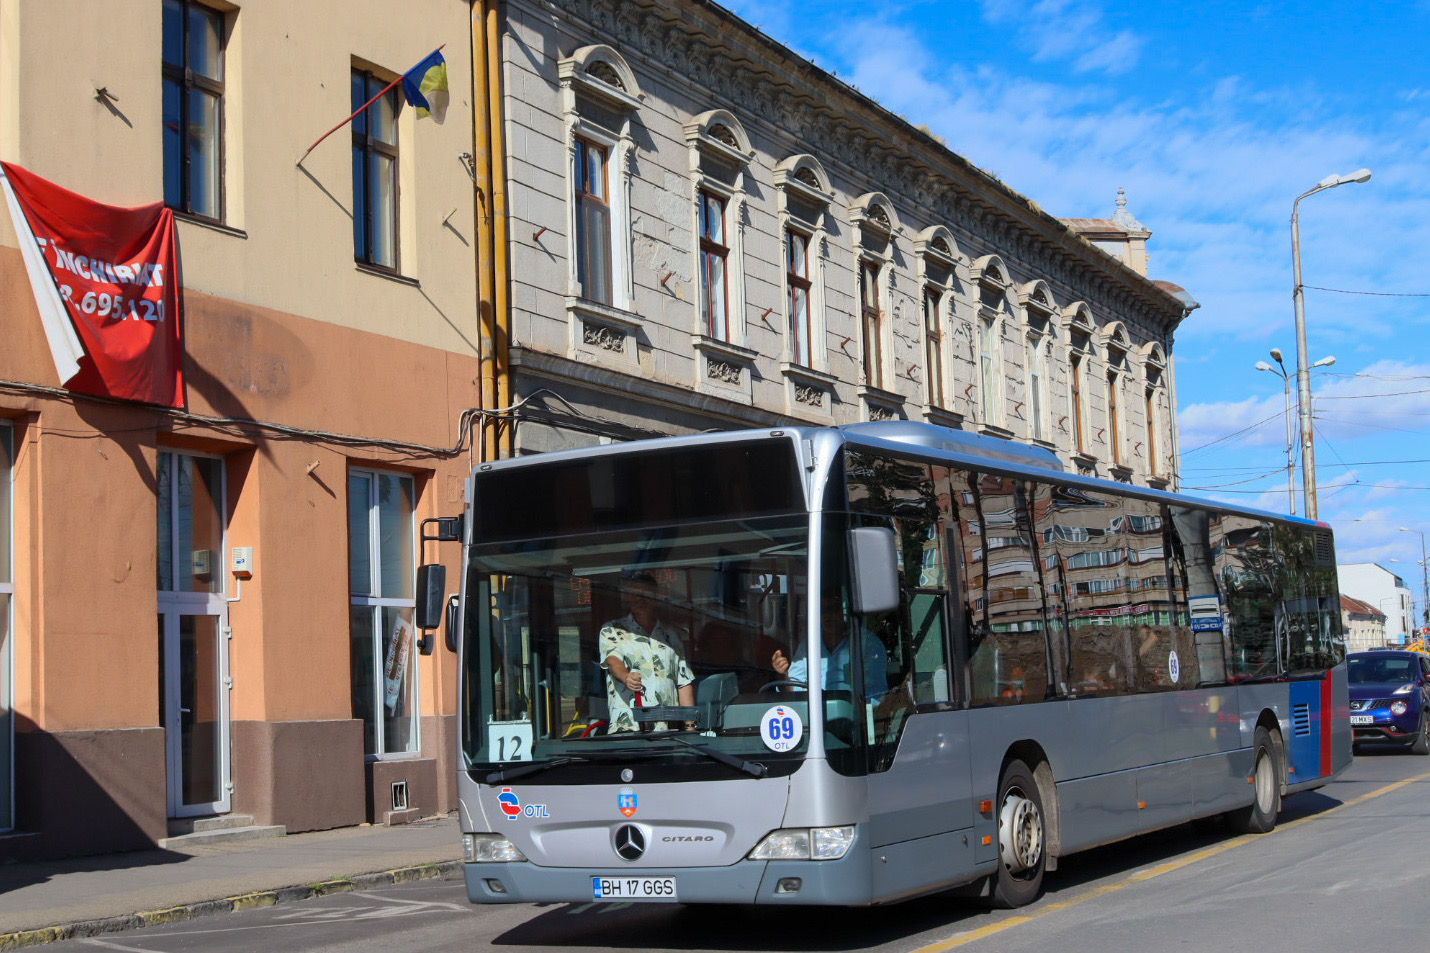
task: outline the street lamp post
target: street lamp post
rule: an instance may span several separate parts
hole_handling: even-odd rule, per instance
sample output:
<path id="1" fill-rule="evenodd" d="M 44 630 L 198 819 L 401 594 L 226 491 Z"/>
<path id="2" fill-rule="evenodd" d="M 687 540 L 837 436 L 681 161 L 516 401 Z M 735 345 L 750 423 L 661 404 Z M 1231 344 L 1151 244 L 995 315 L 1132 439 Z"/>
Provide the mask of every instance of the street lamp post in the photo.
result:
<path id="1" fill-rule="evenodd" d="M 1290 407 L 1290 376 L 1285 367 L 1281 350 L 1273 347 L 1269 353 L 1280 369 L 1274 368 L 1263 361 L 1256 364 L 1255 368 L 1260 371 L 1269 371 L 1283 379 L 1284 417 L 1286 433 L 1286 462 L 1288 509 L 1290 515 L 1296 515 L 1293 474 L 1294 470 L 1294 450 L 1295 444 Z M 1311 368 L 1334 365 L 1336 359 L 1331 355 L 1312 364 Z"/>
<path id="2" fill-rule="evenodd" d="M 1302 482 L 1306 516 L 1311 519 L 1317 519 L 1317 509 L 1309 379 L 1299 245 L 1298 204 L 1301 200 L 1318 192 L 1353 182 L 1363 183 L 1370 179 L 1372 173 L 1367 168 L 1344 175 L 1329 175 L 1294 200 L 1291 221 L 1293 264 L 1293 296 L 1297 350 L 1298 415 L 1300 427 L 1303 478 Z"/>
<path id="3" fill-rule="evenodd" d="M 1420 536 L 1422 555 L 1420 565 L 1422 572 L 1423 600 L 1421 604 L 1421 611 L 1422 615 L 1417 626 L 1417 629 L 1430 623 L 1430 569 L 1427 569 L 1426 552 L 1426 538 L 1424 532 L 1406 527 L 1399 527 L 1400 532 L 1413 532 Z"/>

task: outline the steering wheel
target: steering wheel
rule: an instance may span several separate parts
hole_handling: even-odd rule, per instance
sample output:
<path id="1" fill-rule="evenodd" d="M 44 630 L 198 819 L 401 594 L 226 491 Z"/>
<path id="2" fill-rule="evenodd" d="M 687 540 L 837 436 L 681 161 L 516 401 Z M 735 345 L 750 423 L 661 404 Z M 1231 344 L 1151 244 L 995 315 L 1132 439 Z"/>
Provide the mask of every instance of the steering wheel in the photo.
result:
<path id="1" fill-rule="evenodd" d="M 759 693 L 769 692 L 782 687 L 790 687 L 807 690 L 808 686 L 806 682 L 784 679 L 780 679 L 768 683 L 762 686 L 758 690 Z"/>

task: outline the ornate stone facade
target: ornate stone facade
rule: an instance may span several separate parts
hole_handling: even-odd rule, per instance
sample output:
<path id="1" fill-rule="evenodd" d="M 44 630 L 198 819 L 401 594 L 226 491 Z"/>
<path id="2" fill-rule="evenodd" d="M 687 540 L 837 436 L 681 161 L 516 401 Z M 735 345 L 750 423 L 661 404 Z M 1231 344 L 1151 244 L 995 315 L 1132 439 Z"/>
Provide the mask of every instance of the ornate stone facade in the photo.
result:
<path id="1" fill-rule="evenodd" d="M 554 393 L 593 419 L 590 431 L 671 433 L 795 423 L 822 424 L 910 417 L 1036 443 L 1057 451 L 1069 469 L 1174 487 L 1176 450 L 1171 355 L 1173 331 L 1195 303 L 1177 289 L 1149 280 L 921 131 L 716 6 L 681 0 L 511 0 L 504 46 L 512 233 L 559 231 L 539 247 L 513 241 L 513 394 Z M 578 360 L 562 360 L 577 310 L 559 301 L 571 289 L 580 243 L 595 241 L 618 267 L 620 325 L 634 335 L 628 361 L 601 361 L 602 341 L 589 341 Z M 610 230 L 593 237 L 575 224 L 571 161 L 576 136 L 609 143 Z M 523 427 L 520 451 L 556 449 L 591 437 L 539 427 Z"/>

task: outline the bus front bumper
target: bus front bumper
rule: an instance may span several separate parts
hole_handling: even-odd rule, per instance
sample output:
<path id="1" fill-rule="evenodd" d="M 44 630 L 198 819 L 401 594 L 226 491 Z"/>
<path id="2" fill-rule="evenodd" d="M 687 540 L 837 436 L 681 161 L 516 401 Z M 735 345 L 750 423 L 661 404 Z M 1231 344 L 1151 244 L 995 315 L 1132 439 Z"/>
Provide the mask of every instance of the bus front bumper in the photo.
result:
<path id="1" fill-rule="evenodd" d="M 464 868 L 468 897 L 472 903 L 586 903 L 633 899 L 629 897 L 597 898 L 594 880 L 674 879 L 674 898 L 650 898 L 685 903 L 780 904 L 862 906 L 871 903 L 872 885 L 867 852 L 853 852 L 840 860 L 808 861 L 742 861 L 731 866 L 709 867 L 599 869 L 542 867 L 531 863 L 467 863 Z"/>

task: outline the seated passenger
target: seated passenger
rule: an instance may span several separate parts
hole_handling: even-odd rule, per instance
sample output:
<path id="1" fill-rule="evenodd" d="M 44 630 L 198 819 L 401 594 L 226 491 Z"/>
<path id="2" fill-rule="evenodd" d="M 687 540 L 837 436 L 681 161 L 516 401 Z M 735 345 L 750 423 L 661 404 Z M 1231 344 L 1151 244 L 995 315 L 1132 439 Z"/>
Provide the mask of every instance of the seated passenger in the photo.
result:
<path id="1" fill-rule="evenodd" d="M 622 592 L 629 612 L 625 617 L 609 622 L 600 629 L 598 644 L 603 667 L 608 674 L 609 733 L 632 732 L 642 729 L 633 708 L 652 706 L 694 706 L 693 674 L 686 660 L 684 645 L 679 630 L 660 619 L 656 580 L 649 572 L 633 571 L 622 575 Z M 658 731 L 670 727 L 664 722 L 656 722 L 651 728 Z"/>
<path id="2" fill-rule="evenodd" d="M 852 653 L 856 647 L 850 642 L 857 642 L 863 664 L 866 697 L 873 702 L 887 691 L 887 670 L 886 649 L 877 636 L 861 627 L 855 639 L 848 638 L 848 629 L 841 598 L 836 594 L 826 594 L 821 600 L 821 627 L 822 643 L 819 664 L 820 681 L 823 689 L 852 691 Z M 771 667 L 783 678 L 808 684 L 809 676 L 805 647 L 802 642 L 795 648 L 793 661 L 777 648 L 771 660 Z"/>

